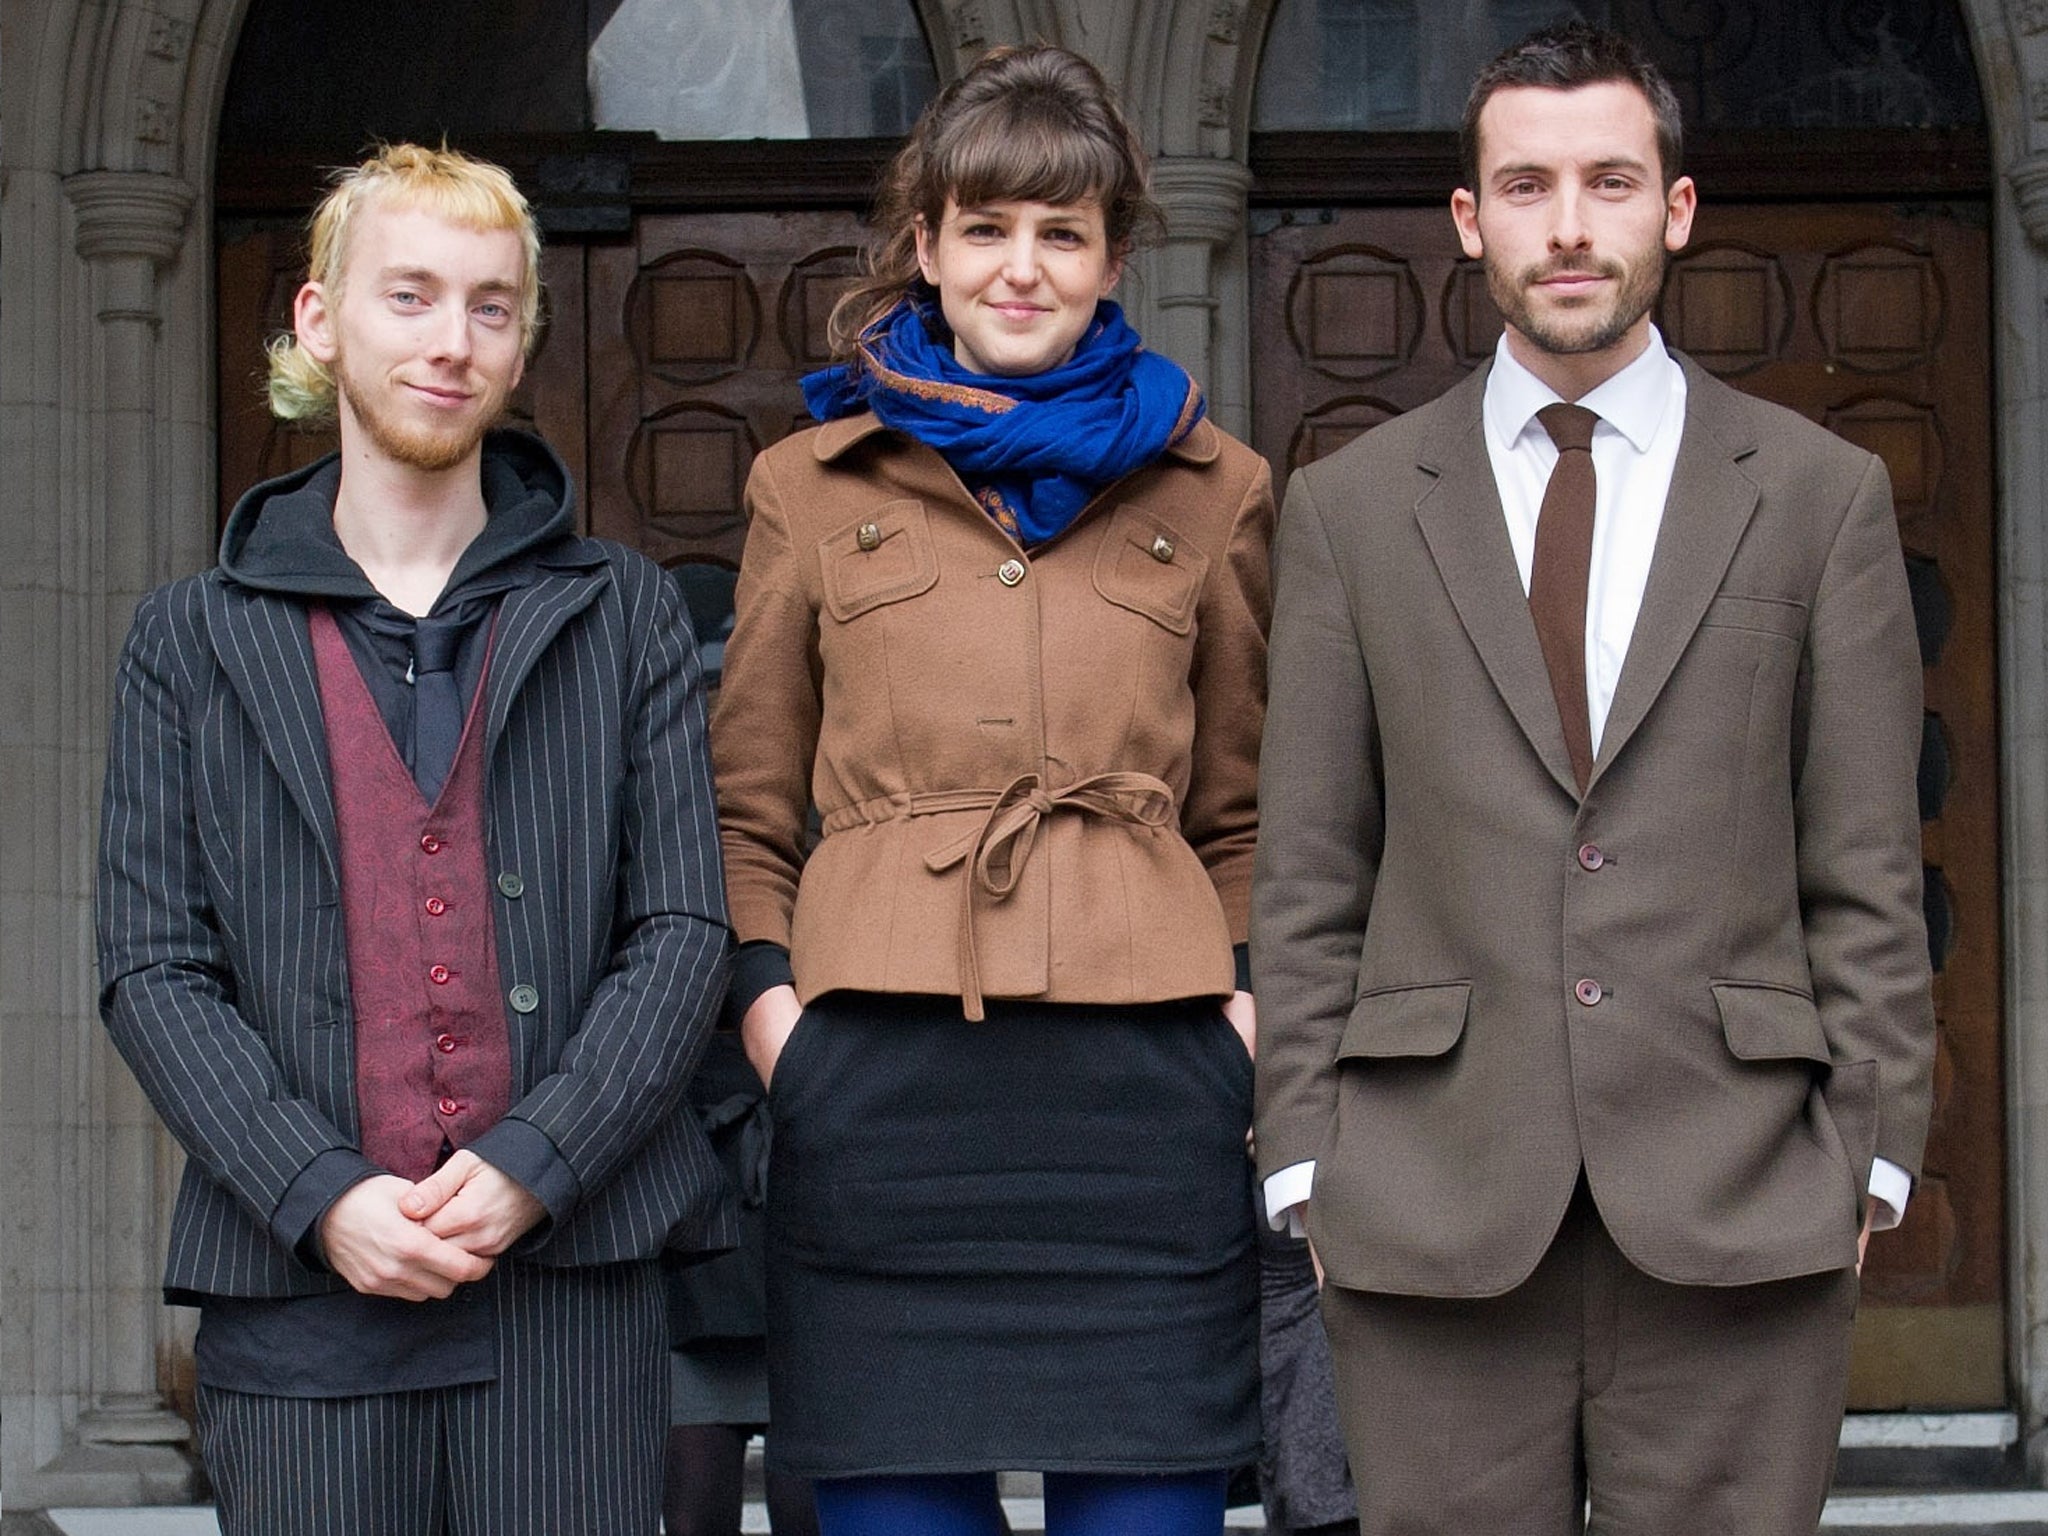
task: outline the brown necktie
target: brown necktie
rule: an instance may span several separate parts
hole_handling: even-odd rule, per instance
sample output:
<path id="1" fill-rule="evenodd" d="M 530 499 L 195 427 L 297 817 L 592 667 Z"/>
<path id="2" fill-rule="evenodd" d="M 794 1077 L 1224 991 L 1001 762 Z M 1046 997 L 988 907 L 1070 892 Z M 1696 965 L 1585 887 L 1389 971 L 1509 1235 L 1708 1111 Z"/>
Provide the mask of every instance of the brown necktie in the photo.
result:
<path id="1" fill-rule="evenodd" d="M 1554 403 L 1536 414 L 1560 452 L 1539 511 L 1529 588 L 1529 602 L 1578 787 L 1585 791 L 1593 765 L 1585 667 L 1587 593 L 1595 510 L 1596 473 L 1590 449 L 1597 413 L 1576 404 Z"/>

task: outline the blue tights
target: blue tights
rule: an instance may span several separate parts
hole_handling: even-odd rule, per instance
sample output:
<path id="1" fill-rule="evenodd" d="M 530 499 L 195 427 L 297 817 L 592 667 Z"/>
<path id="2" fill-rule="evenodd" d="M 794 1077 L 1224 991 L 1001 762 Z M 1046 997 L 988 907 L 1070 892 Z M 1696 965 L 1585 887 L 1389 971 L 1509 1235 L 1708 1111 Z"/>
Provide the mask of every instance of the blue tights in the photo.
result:
<path id="1" fill-rule="evenodd" d="M 1166 1475 L 1049 1473 L 1044 1474 L 1046 1536 L 1220 1536 L 1228 1473 L 1216 1471 Z M 1006 1529 L 993 1472 L 979 1473 L 870 1476 L 822 1479 L 814 1485 L 821 1536 L 1004 1536 Z"/>

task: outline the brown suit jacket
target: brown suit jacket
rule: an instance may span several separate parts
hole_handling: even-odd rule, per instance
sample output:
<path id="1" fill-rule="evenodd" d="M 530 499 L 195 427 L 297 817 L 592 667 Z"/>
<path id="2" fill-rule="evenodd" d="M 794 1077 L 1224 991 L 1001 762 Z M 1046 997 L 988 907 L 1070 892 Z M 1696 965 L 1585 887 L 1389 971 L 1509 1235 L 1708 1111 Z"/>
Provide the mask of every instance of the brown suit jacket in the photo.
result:
<path id="1" fill-rule="evenodd" d="M 1612 1236 L 1639 1268 L 1675 1283 L 1742 1284 L 1850 1265 L 1873 1154 L 1916 1174 L 1928 1121 L 1933 1037 L 1915 786 L 1923 698 L 1916 640 L 1886 476 L 1878 460 L 1785 410 L 1742 396 L 1687 362 L 1688 416 L 1647 588 L 1587 792 L 1579 798 L 1481 433 L 1484 372 L 1293 477 L 1281 521 L 1252 931 L 1260 1018 L 1258 1145 L 1264 1172 L 1317 1159 L 1309 1229 L 1333 1281 L 1360 1289 L 1466 1297 L 1504 1293 L 1529 1275 L 1552 1238 L 1582 1167 Z"/>
<path id="2" fill-rule="evenodd" d="M 1232 945 L 1247 936 L 1274 502 L 1266 462 L 1204 420 L 1163 456 L 1105 489 L 1067 531 L 1026 553 L 998 528 L 939 454 L 861 414 L 786 439 L 758 456 L 745 494 L 751 519 L 712 737 L 729 898 L 736 937 L 788 946 L 800 999 L 836 989 L 962 995 L 967 968 L 961 927 L 971 879 L 976 881 L 973 967 L 987 996 L 1132 1003 L 1232 991 Z M 824 836 L 812 849 L 805 814 L 815 804 Z"/>

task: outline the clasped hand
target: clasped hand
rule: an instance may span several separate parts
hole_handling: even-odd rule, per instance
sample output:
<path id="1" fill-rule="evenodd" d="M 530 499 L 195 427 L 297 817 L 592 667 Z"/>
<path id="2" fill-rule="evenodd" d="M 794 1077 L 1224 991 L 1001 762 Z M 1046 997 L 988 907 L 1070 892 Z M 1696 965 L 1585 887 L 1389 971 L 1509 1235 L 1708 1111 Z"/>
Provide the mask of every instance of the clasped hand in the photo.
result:
<path id="1" fill-rule="evenodd" d="M 497 1257 L 540 1221 L 545 1211 L 538 1199 L 514 1180 L 468 1150 L 461 1150 L 417 1184 L 392 1174 L 378 1175 L 356 1184 L 335 1201 L 321 1220 L 320 1235 L 328 1265 L 360 1293 L 416 1301 L 446 1297 L 460 1284 L 477 1282 L 489 1274 Z"/>

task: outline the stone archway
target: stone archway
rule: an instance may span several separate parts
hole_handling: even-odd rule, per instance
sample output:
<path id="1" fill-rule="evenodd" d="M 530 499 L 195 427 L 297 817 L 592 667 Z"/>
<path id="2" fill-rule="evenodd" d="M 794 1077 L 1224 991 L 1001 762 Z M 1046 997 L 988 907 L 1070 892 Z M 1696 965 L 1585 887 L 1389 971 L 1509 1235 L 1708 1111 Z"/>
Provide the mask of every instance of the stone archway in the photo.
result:
<path id="1" fill-rule="evenodd" d="M 2005 318 L 1996 342 L 1998 419 L 2001 761 L 2007 973 L 2008 1159 L 2011 1369 L 2032 1472 L 2038 1481 L 2048 1470 L 2048 1125 L 2048 446 L 2040 433 L 2048 355 L 2048 127 L 2041 108 L 2048 99 L 2048 3 L 2036 0 L 1965 0 L 1991 132 L 1996 183 L 1993 244 L 1994 313 Z"/>
<path id="2" fill-rule="evenodd" d="M 158 1398 L 160 1191 L 175 1154 L 99 1029 L 91 960 L 90 893 L 102 753 L 115 656 L 134 601 L 150 585 L 207 563 L 212 499 L 211 322 L 207 202 L 214 120 L 243 0 L 170 0 L 154 5 L 46 5 L 6 55 L 4 226 L 7 302 L 0 315 L 10 492 L 1 516 L 11 554 L 0 577 L 9 677 L 0 763 L 11 827 L 0 891 L 6 914 L 6 960 L 0 974 L 0 1077 L 8 1087 L 0 1144 L 7 1182 L 4 1448 L 0 1456 L 9 1504 L 140 1502 L 183 1496 L 189 1484 L 184 1425 Z"/>
<path id="3" fill-rule="evenodd" d="M 216 114 L 246 0 L 52 0 L 10 41 L 0 102 L 0 231 L 8 302 L 0 310 L 0 416 L 9 466 L 0 585 L 0 790 L 9 811 L 0 877 L 0 1084 L 0 1167 L 6 1167 L 0 1476 L 12 1508 L 181 1498 L 189 1488 L 183 1425 L 157 1398 L 157 1360 L 169 1317 L 157 1300 L 160 1200 L 177 1158 L 98 1028 L 91 963 L 90 884 L 112 664 L 134 600 L 151 585 L 207 563 L 214 507 L 210 185 Z M 2024 1429 L 2037 1437 L 2048 1418 L 2048 743 L 2048 440 L 2037 429 L 2048 402 L 2048 56 L 2048 0 L 1966 0 L 2001 183 L 1994 214 L 1999 335 L 2001 628 L 2010 1088 L 2013 1372 Z M 1249 394 L 1243 218 L 1252 87 L 1271 0 L 927 0 L 920 6 L 947 74 L 995 41 L 1063 40 L 1104 65 L 1158 156 L 1158 188 L 1176 233 L 1142 264 L 1135 305 L 1141 327 L 1205 378 L 1223 424 L 1242 428 Z"/>

